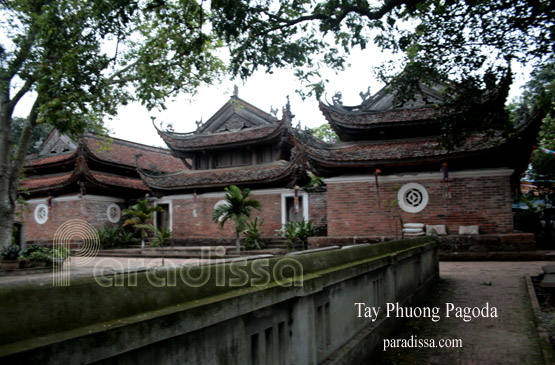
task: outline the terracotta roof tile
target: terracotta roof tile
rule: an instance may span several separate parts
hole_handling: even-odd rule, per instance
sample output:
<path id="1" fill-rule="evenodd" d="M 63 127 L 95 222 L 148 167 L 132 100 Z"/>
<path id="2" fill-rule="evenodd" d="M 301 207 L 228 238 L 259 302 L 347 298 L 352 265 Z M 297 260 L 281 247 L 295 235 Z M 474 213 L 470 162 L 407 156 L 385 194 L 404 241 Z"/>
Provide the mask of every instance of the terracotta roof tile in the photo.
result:
<path id="1" fill-rule="evenodd" d="M 73 172 L 63 173 L 65 174 L 46 176 L 35 178 L 27 178 L 19 181 L 19 190 L 39 190 L 43 188 L 48 188 L 53 187 L 62 186 L 69 182 L 73 176 Z"/>
<path id="2" fill-rule="evenodd" d="M 297 158 L 292 161 L 278 161 L 266 164 L 219 169 L 207 170 L 185 170 L 180 172 L 158 176 L 141 175 L 147 186 L 157 190 L 180 190 L 204 187 L 226 186 L 232 184 L 240 184 L 267 183 L 289 178 L 299 171 L 300 166 Z"/>
<path id="3" fill-rule="evenodd" d="M 444 156 L 452 154 L 473 152 L 486 150 L 498 146 L 504 139 L 499 136 L 495 137 L 489 138 L 484 135 L 475 135 L 467 139 L 462 146 L 458 147 L 451 151 L 439 147 L 439 143 L 435 137 L 431 137 L 408 140 L 384 141 L 360 143 L 347 143 L 332 145 L 326 145 L 322 144 L 319 146 L 315 143 L 309 143 L 301 137 L 297 139 L 301 142 L 302 149 L 312 158 L 322 161 L 335 162 L 339 163 L 344 162 L 352 162 L 365 161 L 376 163 L 383 161 L 424 158 Z"/>
<path id="4" fill-rule="evenodd" d="M 347 112 L 343 113 L 330 106 L 320 103 L 320 108 L 330 123 L 336 123 L 340 125 L 351 126 L 371 126 L 377 124 L 404 122 L 413 122 L 430 120 L 439 115 L 439 111 L 434 106 L 414 108 L 388 110 L 384 111 L 368 112 Z"/>
<path id="5" fill-rule="evenodd" d="M 209 134 L 182 134 L 157 131 L 171 149 L 183 151 L 203 149 L 207 147 L 229 147 L 233 145 L 244 144 L 251 142 L 263 142 L 271 139 L 277 136 L 285 130 L 285 123 L 276 123 L 275 125 L 251 128 L 247 128 L 237 132 L 225 132 Z"/>
<path id="6" fill-rule="evenodd" d="M 69 160 L 77 156 L 77 151 L 72 151 L 70 152 L 62 153 L 49 156 L 37 157 L 30 159 L 25 162 L 25 167 L 32 167 L 58 163 Z"/>
<path id="7" fill-rule="evenodd" d="M 135 155 L 139 154 L 141 155 L 138 160 L 140 168 L 153 171 L 168 172 L 177 171 L 186 168 L 181 160 L 171 155 L 170 151 L 117 139 L 113 139 L 112 143 L 108 144 L 108 147 L 103 149 L 99 143 L 102 139 L 96 136 L 87 136 L 82 140 L 87 151 L 92 157 L 105 162 L 128 167 L 135 168 Z"/>
<path id="8" fill-rule="evenodd" d="M 92 172 L 92 177 L 97 181 L 103 184 L 113 186 L 129 188 L 140 190 L 144 190 L 147 191 L 148 189 L 144 184 L 141 179 L 137 178 L 124 177 L 116 175 L 97 172 Z"/>

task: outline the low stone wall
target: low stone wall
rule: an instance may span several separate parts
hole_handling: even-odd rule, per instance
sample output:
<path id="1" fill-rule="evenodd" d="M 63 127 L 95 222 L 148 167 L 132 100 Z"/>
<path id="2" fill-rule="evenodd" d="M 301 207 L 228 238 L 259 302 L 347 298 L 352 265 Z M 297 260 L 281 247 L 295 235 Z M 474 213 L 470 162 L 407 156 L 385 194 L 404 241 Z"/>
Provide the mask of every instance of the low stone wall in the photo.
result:
<path id="1" fill-rule="evenodd" d="M 516 233 L 498 234 L 464 235 L 453 235 L 437 236 L 439 247 L 439 254 L 440 260 L 445 260 L 449 261 L 458 260 L 464 261 L 487 260 L 540 260 L 552 259 L 545 257 L 543 253 L 535 251 L 536 247 L 535 237 L 532 233 L 514 232 Z M 343 246 L 368 243 L 372 244 L 394 240 L 396 238 L 389 236 L 346 236 L 342 237 L 309 237 L 309 248 L 318 248 L 336 245 Z"/>
<path id="2" fill-rule="evenodd" d="M 394 318 L 360 318 L 355 303 L 382 308 L 388 303 L 407 304 L 438 277 L 438 253 L 436 240 L 425 238 L 310 252 L 279 257 L 244 260 L 219 265 L 166 267 L 152 270 L 72 278 L 68 287 L 53 287 L 51 281 L 30 281 L 0 285 L 0 358 L 3 363 L 82 363 L 133 364 L 137 363 L 246 364 L 272 363 L 279 364 L 316 364 L 321 363 L 350 364 L 368 357 L 381 339 L 395 328 Z"/>

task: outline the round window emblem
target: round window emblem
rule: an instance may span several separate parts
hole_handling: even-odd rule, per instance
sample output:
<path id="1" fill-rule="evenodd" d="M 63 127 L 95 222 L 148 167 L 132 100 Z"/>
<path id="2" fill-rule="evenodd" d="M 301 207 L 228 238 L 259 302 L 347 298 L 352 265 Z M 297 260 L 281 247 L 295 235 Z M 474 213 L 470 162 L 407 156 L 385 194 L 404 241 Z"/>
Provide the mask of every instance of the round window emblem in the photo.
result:
<path id="1" fill-rule="evenodd" d="M 108 206 L 107 211 L 107 216 L 108 220 L 112 223 L 118 223 L 121 217 L 121 209 L 118 204 L 113 203 Z"/>
<path id="2" fill-rule="evenodd" d="M 49 210 L 47 205 L 45 204 L 38 204 L 35 209 L 34 214 L 34 218 L 37 223 L 42 225 L 48 221 L 48 216 Z"/>
<path id="3" fill-rule="evenodd" d="M 421 211 L 427 206 L 428 202 L 428 195 L 427 191 L 423 185 L 416 183 L 409 183 L 402 186 L 398 193 L 398 203 L 400 208 L 405 211 L 411 213 L 416 213 Z"/>

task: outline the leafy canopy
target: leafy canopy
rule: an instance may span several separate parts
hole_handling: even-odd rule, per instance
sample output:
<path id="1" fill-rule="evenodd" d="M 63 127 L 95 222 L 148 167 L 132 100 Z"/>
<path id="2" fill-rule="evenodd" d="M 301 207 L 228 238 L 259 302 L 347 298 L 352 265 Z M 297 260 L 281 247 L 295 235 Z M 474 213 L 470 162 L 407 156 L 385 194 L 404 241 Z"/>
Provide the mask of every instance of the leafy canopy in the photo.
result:
<path id="1" fill-rule="evenodd" d="M 249 197 L 251 193 L 250 189 L 246 188 L 241 191 L 237 186 L 233 185 L 225 188 L 226 193 L 225 198 L 225 204 L 218 205 L 213 211 L 212 216 L 213 221 L 223 227 L 228 220 L 234 221 L 237 236 L 247 228 L 247 223 L 253 209 L 261 210 L 262 204 L 257 200 Z"/>
<path id="2" fill-rule="evenodd" d="M 338 141 L 339 139 L 337 135 L 328 123 L 326 123 L 316 127 L 312 128 L 313 135 L 318 138 L 327 143 L 334 143 Z"/>
<path id="3" fill-rule="evenodd" d="M 0 2 L 0 13 L 3 20 L 0 25 L 6 37 L 1 40 L 0 55 L 0 93 L 11 93 L 11 101 L 16 103 L 20 92 L 36 91 L 39 123 L 49 123 L 64 132 L 80 132 L 94 125 L 99 126 L 104 115 L 115 115 L 117 106 L 136 100 L 151 108 L 164 106 L 164 100 L 181 92 L 194 93 L 199 85 L 217 78 L 223 69 L 223 64 L 212 52 L 220 44 L 202 30 L 202 24 L 206 15 L 200 4 L 190 0 L 155 2 L 116 0 L 100 1 L 45 0 L 41 1 L 20 0 Z"/>
<path id="4" fill-rule="evenodd" d="M 211 1 L 214 31 L 231 44 L 231 72 L 245 78 L 260 68 L 270 71 L 275 67 L 283 68 L 292 67 L 299 78 L 306 80 L 311 89 L 306 95 L 322 95 L 325 83 L 320 76 L 321 67 L 326 66 L 339 70 L 347 66 L 347 56 L 354 47 L 364 49 L 372 45 L 401 54 L 402 62 L 396 60 L 385 64 L 378 70 L 378 76 L 394 90 L 399 104 L 411 100 L 422 83 L 432 87 L 439 84 L 447 86 L 444 90 L 447 110 L 457 110 L 460 117 L 443 122 L 442 140 L 449 148 L 474 132 L 491 132 L 501 129 L 511 129 L 503 106 L 512 80 L 511 65 L 515 62 L 540 64 L 552 55 L 555 48 L 555 8 L 550 0 L 471 0 L 391 0 L 380 2 L 360 0 L 296 0 L 287 2 L 227 0 Z M 479 108 L 486 98 L 492 103 L 485 108 Z"/>

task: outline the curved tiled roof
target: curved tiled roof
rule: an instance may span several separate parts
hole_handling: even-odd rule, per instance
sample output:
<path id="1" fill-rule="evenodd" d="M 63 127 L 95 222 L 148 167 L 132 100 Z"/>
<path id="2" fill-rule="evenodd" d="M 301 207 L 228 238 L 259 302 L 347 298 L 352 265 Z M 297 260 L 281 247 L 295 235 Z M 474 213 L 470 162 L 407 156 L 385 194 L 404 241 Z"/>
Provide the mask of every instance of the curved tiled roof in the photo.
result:
<path id="1" fill-rule="evenodd" d="M 171 155 L 170 151 L 163 149 L 117 139 L 113 139 L 108 143 L 106 148 L 101 147 L 106 143 L 102 137 L 93 135 L 88 135 L 82 139 L 84 147 L 89 155 L 94 159 L 116 165 L 122 165 L 132 168 L 136 168 L 136 162 L 135 155 L 140 154 L 138 161 L 140 168 L 153 171 L 170 172 L 180 170 L 185 168 L 183 162 L 179 159 Z"/>
<path id="2" fill-rule="evenodd" d="M 23 189 L 28 192 L 38 191 L 40 190 L 56 188 L 65 186 L 73 181 L 72 177 L 74 177 L 74 171 L 57 175 L 43 176 L 33 178 L 29 178 L 23 179 L 19 181 L 19 190 Z"/>
<path id="3" fill-rule="evenodd" d="M 341 165 L 345 163 L 361 162 L 375 164 L 401 160 L 413 160 L 442 157 L 488 150 L 498 146 L 506 140 L 499 135 L 491 137 L 480 134 L 469 137 L 462 145 L 450 151 L 441 147 L 436 137 L 417 138 L 410 140 L 392 140 L 371 142 L 341 143 L 334 145 L 326 145 L 309 139 L 296 132 L 296 138 L 300 143 L 301 148 L 306 155 L 312 159 L 325 163 Z"/>
<path id="4" fill-rule="evenodd" d="M 28 159 L 25 163 L 25 167 L 29 167 L 42 166 L 53 164 L 58 164 L 62 162 L 69 161 L 77 157 L 78 154 L 77 151 L 70 151 L 72 152 L 67 152 L 53 155 L 39 156 Z"/>
<path id="5" fill-rule="evenodd" d="M 250 128 L 246 128 L 236 132 L 231 132 L 227 131 L 223 132 L 208 134 L 182 134 L 165 132 L 158 130 L 160 136 L 172 150 L 185 151 L 192 151 L 202 149 L 209 147 L 225 148 L 229 148 L 230 146 L 264 142 L 272 139 L 280 135 L 286 128 L 284 121 L 267 126 L 256 127 Z"/>
<path id="6" fill-rule="evenodd" d="M 240 185 L 242 184 L 267 183 L 289 178 L 299 171 L 301 167 L 297 157 L 291 161 L 284 161 L 282 160 L 266 164 L 243 166 L 230 168 L 207 170 L 184 170 L 179 172 L 157 176 L 152 176 L 141 172 L 142 179 L 148 187 L 157 190 L 182 190 L 198 188 L 225 186 L 232 184 Z"/>
<path id="7" fill-rule="evenodd" d="M 429 106 L 414 108 L 400 109 L 396 109 L 381 111 L 366 111 L 345 113 L 338 110 L 333 107 L 320 102 L 319 106 L 321 110 L 327 118 L 330 123 L 334 123 L 345 126 L 354 127 L 353 128 L 393 123 L 408 122 L 418 122 L 431 120 L 440 115 L 439 109 L 434 106 Z"/>
<path id="8" fill-rule="evenodd" d="M 55 190 L 63 188 L 81 179 L 86 181 L 95 185 L 100 185 L 108 188 L 113 187 L 149 191 L 140 178 L 128 177 L 90 170 L 86 162 L 83 157 L 78 157 L 74 170 L 69 172 L 59 174 L 26 178 L 19 181 L 19 190 L 30 192 L 34 192 L 50 190 Z"/>

